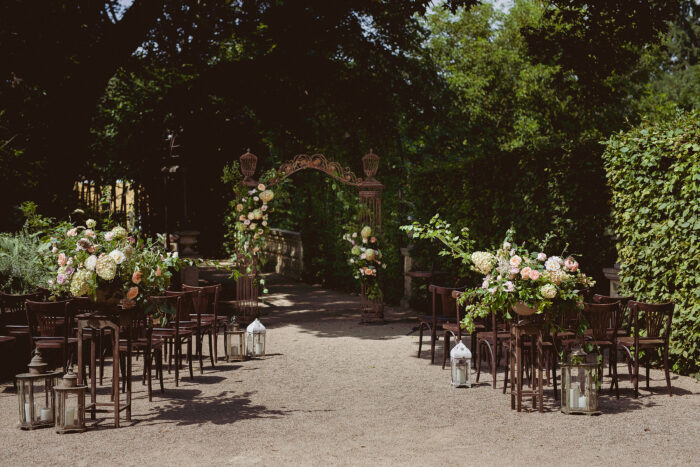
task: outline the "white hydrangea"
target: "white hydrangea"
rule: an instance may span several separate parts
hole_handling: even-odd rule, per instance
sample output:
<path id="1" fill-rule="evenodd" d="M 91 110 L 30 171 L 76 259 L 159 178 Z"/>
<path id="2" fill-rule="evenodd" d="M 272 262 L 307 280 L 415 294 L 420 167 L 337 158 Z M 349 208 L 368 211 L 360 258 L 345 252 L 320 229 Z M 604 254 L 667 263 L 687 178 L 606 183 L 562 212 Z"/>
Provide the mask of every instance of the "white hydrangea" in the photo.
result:
<path id="1" fill-rule="evenodd" d="M 554 285 L 559 285 L 563 282 L 562 281 L 566 280 L 568 275 L 564 271 L 560 270 L 556 270 L 554 271 L 550 271 L 546 272 L 546 274 Z"/>
<path id="2" fill-rule="evenodd" d="M 116 226 L 111 231 L 115 239 L 122 239 L 126 238 L 127 234 L 127 233 L 126 229 L 120 226 Z"/>
<path id="3" fill-rule="evenodd" d="M 81 269 L 76 272 L 71 281 L 70 288 L 70 293 L 74 296 L 79 297 L 87 294 L 89 290 L 89 285 L 88 281 L 90 277 L 90 272 L 83 269 Z"/>
<path id="4" fill-rule="evenodd" d="M 561 266 L 563 262 L 559 257 L 555 256 L 551 256 L 546 260 L 545 265 L 545 269 L 548 271 L 557 271 L 561 269 Z"/>
<path id="5" fill-rule="evenodd" d="M 541 292 L 542 296 L 548 299 L 552 299 L 556 296 L 557 292 L 557 290 L 555 286 L 551 284 L 545 284 L 547 285 L 543 285 L 540 289 L 540 294 Z"/>
<path id="6" fill-rule="evenodd" d="M 85 223 L 87 228 L 90 229 L 91 229 L 95 228 L 96 224 L 96 221 L 93 219 L 87 219 Z"/>
<path id="7" fill-rule="evenodd" d="M 114 279 L 116 272 L 117 268 L 117 264 L 113 258 L 109 255 L 105 255 L 98 258 L 96 263 L 95 270 L 98 276 L 103 279 L 108 281 Z"/>
<path id="8" fill-rule="evenodd" d="M 496 258 L 491 253 L 478 251 L 471 254 L 471 259 L 476 269 L 483 274 L 489 274 L 493 269 L 496 263 Z"/>

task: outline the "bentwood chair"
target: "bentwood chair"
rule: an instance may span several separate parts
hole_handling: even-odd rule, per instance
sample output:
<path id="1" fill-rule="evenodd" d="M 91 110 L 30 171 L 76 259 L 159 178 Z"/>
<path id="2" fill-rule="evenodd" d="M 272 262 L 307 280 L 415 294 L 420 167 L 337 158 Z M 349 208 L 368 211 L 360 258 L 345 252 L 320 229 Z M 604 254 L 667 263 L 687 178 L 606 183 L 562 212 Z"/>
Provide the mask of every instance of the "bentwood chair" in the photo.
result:
<path id="1" fill-rule="evenodd" d="M 211 323 L 202 319 L 200 307 L 198 306 L 200 299 L 200 291 L 175 291 L 165 290 L 165 296 L 178 296 L 182 298 L 180 303 L 182 316 L 189 318 L 189 321 L 181 319 L 179 323 L 182 330 L 192 330 L 195 342 L 195 353 L 199 361 L 200 374 L 203 374 L 203 344 L 204 336 L 207 335 L 209 344 L 211 365 L 214 366 L 214 359 L 212 349 L 212 328 Z"/>
<path id="2" fill-rule="evenodd" d="M 209 286 L 196 287 L 182 284 L 182 291 L 192 291 L 197 292 L 195 302 L 196 316 L 200 317 L 203 324 L 211 326 L 211 332 L 210 336 L 213 341 L 213 350 L 212 367 L 214 363 L 218 358 L 218 330 L 224 331 L 226 326 L 227 316 L 219 314 L 218 307 L 218 302 L 220 293 L 222 288 L 221 284 L 217 284 Z M 211 346 L 210 340 L 210 353 L 212 353 Z"/>
<path id="3" fill-rule="evenodd" d="M 482 349 L 488 350 L 488 364 L 492 377 L 493 388 L 496 389 L 497 383 L 497 374 L 498 364 L 501 360 L 500 355 L 509 348 L 511 334 L 508 328 L 508 323 L 497 319 L 496 313 L 491 313 L 490 326 L 487 319 L 487 329 L 476 333 L 476 382 L 478 382 L 480 377 L 482 354 Z"/>
<path id="4" fill-rule="evenodd" d="M 174 356 L 175 362 L 175 385 L 179 387 L 179 370 L 181 365 L 182 355 L 182 346 L 187 344 L 187 358 L 189 366 L 190 380 L 193 380 L 192 355 L 192 343 L 193 331 L 191 327 L 182 327 L 180 319 L 185 318 L 183 321 L 189 322 L 189 315 L 183 315 L 183 311 L 187 312 L 189 310 L 181 305 L 183 298 L 180 296 L 169 295 L 171 296 L 153 296 L 148 299 L 155 309 L 162 314 L 173 315 L 167 327 L 155 327 L 153 330 L 153 337 L 162 339 L 169 350 L 168 355 L 168 370 L 170 373 L 171 367 L 171 362 Z"/>
<path id="5" fill-rule="evenodd" d="M 619 388 L 617 374 L 617 332 L 619 324 L 618 320 L 621 314 L 620 309 L 621 305 L 619 301 L 616 302 L 602 304 L 588 303 L 584 303 L 584 309 L 583 314 L 589 325 L 591 333 L 586 342 L 593 345 L 594 350 L 602 356 L 604 351 L 607 350 L 609 355 L 609 364 L 612 368 L 612 379 L 610 389 L 615 388 L 617 398 L 619 399 Z M 602 361 L 598 368 L 598 378 L 602 378 Z M 608 328 L 612 325 L 612 331 Z"/>
<path id="6" fill-rule="evenodd" d="M 34 348 L 44 351 L 49 350 L 57 350 L 60 355 L 60 364 L 65 372 L 74 360 L 77 347 L 77 339 L 72 336 L 71 302 L 69 300 L 53 302 L 38 302 L 27 300 L 26 305 L 26 315 L 30 337 Z"/>
<path id="7" fill-rule="evenodd" d="M 617 338 L 617 347 L 623 349 L 634 366 L 634 373 L 630 372 L 635 390 L 635 398 L 638 397 L 638 390 L 640 351 L 643 351 L 646 365 L 646 388 L 649 389 L 649 378 L 652 353 L 657 354 L 658 350 L 662 350 L 662 354 L 665 375 L 669 396 L 673 396 L 670 378 L 670 370 L 668 356 L 673 314 L 675 306 L 673 302 L 658 304 L 653 304 L 629 300 L 628 305 L 632 316 L 633 328 L 633 336 Z"/>
<path id="8" fill-rule="evenodd" d="M 15 350 L 19 350 L 23 357 L 16 359 L 16 369 L 21 369 L 30 361 L 33 349 L 33 345 L 29 329 L 26 320 L 25 302 L 28 300 L 37 301 L 41 301 L 43 295 L 38 292 L 27 294 L 7 294 L 0 291 L 0 307 L 2 311 L 1 316 L 5 334 L 16 339 L 15 346 Z"/>
<path id="9" fill-rule="evenodd" d="M 148 326 L 146 314 L 140 311 L 136 311 L 123 315 L 121 324 L 124 337 L 122 339 L 120 334 L 119 349 L 121 361 L 120 365 L 123 375 L 123 384 L 122 391 L 127 392 L 127 384 L 131 389 L 131 382 L 129 376 L 131 372 L 133 351 L 141 352 L 143 356 L 143 377 L 147 385 L 148 399 L 152 402 L 152 371 L 154 359 L 156 364 L 156 375 L 159 379 L 161 393 L 164 393 L 162 364 L 163 358 L 163 340 L 153 336 L 153 328 Z"/>
<path id="10" fill-rule="evenodd" d="M 462 340 L 462 330 L 461 323 L 464 317 L 464 313 L 465 307 L 459 304 L 459 300 L 463 292 L 460 290 L 452 290 L 452 297 L 455 301 L 456 322 L 449 322 L 443 323 L 444 337 L 444 342 L 442 368 L 444 369 L 446 364 L 447 359 L 450 348 L 450 336 L 455 339 L 455 344 Z M 474 328 L 470 335 L 470 348 L 472 356 L 476 355 L 476 337 L 477 333 L 485 330 L 486 326 L 475 319 Z M 476 359 L 472 357 L 472 365 L 476 367 Z"/>
<path id="11" fill-rule="evenodd" d="M 419 315 L 419 336 L 418 359 L 422 351 L 423 332 L 424 328 L 430 332 L 431 360 L 431 364 L 434 363 L 435 351 L 435 346 L 438 328 L 442 328 L 443 324 L 449 322 L 455 323 L 454 309 L 456 305 L 456 301 L 452 296 L 453 290 L 463 291 L 463 288 L 459 289 L 430 285 L 429 290 L 432 300 L 431 311 L 431 315 Z"/>

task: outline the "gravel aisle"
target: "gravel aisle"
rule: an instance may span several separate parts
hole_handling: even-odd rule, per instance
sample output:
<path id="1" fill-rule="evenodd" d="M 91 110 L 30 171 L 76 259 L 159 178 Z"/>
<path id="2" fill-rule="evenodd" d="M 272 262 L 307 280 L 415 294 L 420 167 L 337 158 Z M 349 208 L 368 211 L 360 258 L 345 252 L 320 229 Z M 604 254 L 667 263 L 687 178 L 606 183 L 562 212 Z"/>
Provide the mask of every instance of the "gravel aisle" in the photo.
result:
<path id="1" fill-rule="evenodd" d="M 8 383 L 0 387 L 0 435 L 4 459 L 15 464 L 56 465 L 134 465 L 365 464 L 443 465 L 447 464 L 528 465 L 594 464 L 697 465 L 700 442 L 700 384 L 689 378 L 673 376 L 674 397 L 667 397 L 662 372 L 652 371 L 652 392 L 642 389 L 640 399 L 633 399 L 626 368 L 621 366 L 621 400 L 603 395 L 601 417 L 564 416 L 556 410 L 549 390 L 549 413 L 512 413 L 507 395 L 492 389 L 488 372 L 478 386 L 471 389 L 451 389 L 448 371 L 430 364 L 425 351 L 423 359 L 416 359 L 417 337 L 405 335 L 414 324 L 406 315 L 389 311 L 390 324 L 383 326 L 358 325 L 357 298 L 304 285 L 274 285 L 264 321 L 268 325 L 267 358 L 230 365 L 221 361 L 214 370 L 207 365 L 203 376 L 196 374 L 192 383 L 187 376 L 176 389 L 172 375 L 166 375 L 166 394 L 156 392 L 151 404 L 140 381 L 135 381 L 133 422 L 115 431 L 109 418 L 101 421 L 97 428 L 82 434 L 61 436 L 49 429 L 27 432 L 16 429 L 16 397 Z"/>

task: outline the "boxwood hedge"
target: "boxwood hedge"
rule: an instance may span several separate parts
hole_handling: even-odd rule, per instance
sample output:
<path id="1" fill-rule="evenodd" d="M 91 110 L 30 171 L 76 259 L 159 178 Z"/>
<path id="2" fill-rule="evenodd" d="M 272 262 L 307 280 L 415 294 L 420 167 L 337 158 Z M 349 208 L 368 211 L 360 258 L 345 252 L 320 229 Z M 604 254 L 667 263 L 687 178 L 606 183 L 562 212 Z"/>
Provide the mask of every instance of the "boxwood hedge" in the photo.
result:
<path id="1" fill-rule="evenodd" d="M 603 156 L 608 184 L 611 190 L 614 229 L 619 238 L 617 249 L 621 268 L 620 275 L 623 289 L 633 294 L 639 300 L 655 302 L 673 300 L 676 304 L 670 348 L 675 372 L 686 374 L 700 370 L 700 113 L 694 112 L 679 113 L 676 118 L 661 122 L 644 122 L 636 128 L 614 135 L 605 143 L 607 147 Z"/>

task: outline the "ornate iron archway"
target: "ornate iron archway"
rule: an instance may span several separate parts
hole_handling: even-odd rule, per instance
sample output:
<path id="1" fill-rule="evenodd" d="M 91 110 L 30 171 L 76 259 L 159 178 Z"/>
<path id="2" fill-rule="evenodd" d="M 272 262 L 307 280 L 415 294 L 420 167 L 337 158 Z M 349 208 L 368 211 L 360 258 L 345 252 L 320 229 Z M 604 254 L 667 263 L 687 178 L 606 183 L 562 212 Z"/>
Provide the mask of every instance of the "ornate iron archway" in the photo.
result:
<path id="1" fill-rule="evenodd" d="M 273 186 L 297 172 L 308 169 L 318 170 L 347 185 L 358 187 L 359 202 L 367 207 L 363 212 L 361 221 L 380 232 L 382 228 L 381 217 L 381 205 L 382 193 L 384 186 L 375 177 L 378 169 L 380 157 L 371 150 L 361 158 L 365 179 L 358 178 L 351 169 L 334 161 L 330 161 L 322 154 L 307 155 L 303 154 L 297 155 L 291 160 L 281 165 L 272 181 L 267 184 Z M 257 314 L 258 294 L 257 285 L 253 275 L 240 277 L 237 283 L 237 307 L 246 314 L 252 312 Z M 361 299 L 362 323 L 384 323 L 382 300 L 370 300 L 367 296 L 363 287 L 361 291 Z M 258 182 L 253 178 L 256 171 L 258 158 L 249 150 L 239 158 L 241 170 L 244 178 L 241 182 L 247 186 L 257 186 Z"/>

